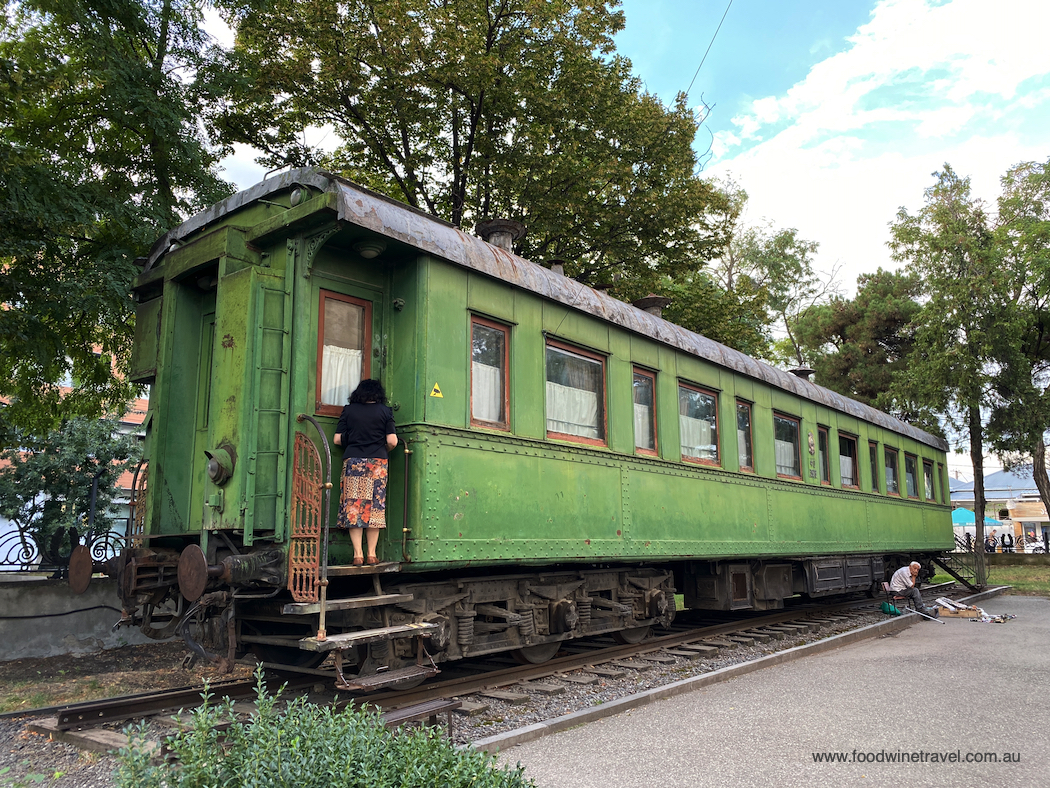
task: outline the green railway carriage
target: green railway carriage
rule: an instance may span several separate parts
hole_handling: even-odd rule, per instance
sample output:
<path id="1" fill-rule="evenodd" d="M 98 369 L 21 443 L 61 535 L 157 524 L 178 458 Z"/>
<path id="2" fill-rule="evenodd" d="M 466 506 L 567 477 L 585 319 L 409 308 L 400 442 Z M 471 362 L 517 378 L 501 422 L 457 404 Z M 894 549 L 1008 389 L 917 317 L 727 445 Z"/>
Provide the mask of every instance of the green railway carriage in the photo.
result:
<path id="1" fill-rule="evenodd" d="M 332 650 L 366 682 L 371 674 L 413 678 L 425 652 L 435 661 L 510 649 L 533 661 L 552 655 L 562 640 L 601 631 L 635 639 L 673 618 L 675 590 L 694 608 L 773 608 L 797 592 L 816 596 L 872 586 L 898 557 L 926 558 L 953 547 L 943 441 L 898 420 L 727 348 L 508 252 L 513 223 L 489 222 L 493 244 L 322 171 L 297 170 L 270 178 L 190 220 L 158 241 L 136 281 L 137 319 L 132 379 L 151 385 L 144 468 L 136 495 L 132 543 L 117 566 L 127 616 L 159 635 L 179 629 L 227 657 L 248 646 L 272 658 L 308 663 Z M 403 445 L 391 454 L 387 517 L 378 568 L 350 567 L 347 535 L 324 527 L 337 505 L 339 470 L 321 461 L 346 398 L 358 379 L 381 378 L 389 394 Z"/>

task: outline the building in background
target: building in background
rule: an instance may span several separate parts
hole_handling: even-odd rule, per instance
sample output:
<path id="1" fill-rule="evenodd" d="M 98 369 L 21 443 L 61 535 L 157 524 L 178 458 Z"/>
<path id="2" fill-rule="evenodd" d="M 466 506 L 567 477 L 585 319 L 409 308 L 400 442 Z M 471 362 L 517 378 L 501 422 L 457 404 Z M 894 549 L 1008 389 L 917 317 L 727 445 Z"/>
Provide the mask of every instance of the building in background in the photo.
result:
<path id="1" fill-rule="evenodd" d="M 1050 533 L 1050 519 L 1040 497 L 1032 473 L 1021 470 L 1009 471 L 1004 470 L 989 474 L 985 478 L 986 516 L 985 534 L 992 526 L 996 528 L 1000 551 L 1002 547 L 1001 538 L 1009 533 L 1017 552 L 1032 551 L 1038 548 L 1044 549 Z M 954 508 L 974 509 L 973 482 L 950 481 L 951 501 Z M 975 531 L 972 519 L 969 525 L 956 523 L 956 537 L 965 539 L 965 533 L 970 533 L 972 538 Z"/>

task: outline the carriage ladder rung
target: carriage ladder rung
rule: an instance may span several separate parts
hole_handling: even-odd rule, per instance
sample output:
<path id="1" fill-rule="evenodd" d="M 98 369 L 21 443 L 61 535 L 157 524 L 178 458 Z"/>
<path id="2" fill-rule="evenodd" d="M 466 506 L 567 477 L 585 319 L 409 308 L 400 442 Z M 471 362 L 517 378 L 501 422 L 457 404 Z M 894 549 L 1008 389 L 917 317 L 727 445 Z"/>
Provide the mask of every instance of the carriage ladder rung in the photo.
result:
<path id="1" fill-rule="evenodd" d="M 329 599 L 325 605 L 326 612 L 392 605 L 412 601 L 414 597 L 410 594 L 384 594 L 340 599 Z M 321 609 L 320 602 L 286 603 L 283 608 L 283 613 L 287 615 L 302 615 L 319 613 Z"/>
<path id="2" fill-rule="evenodd" d="M 355 646 L 360 645 L 422 635 L 441 628 L 441 624 L 425 622 L 399 625 L 387 627 L 329 635 L 325 640 L 319 640 L 315 637 L 306 638 L 299 640 L 299 648 L 307 651 L 322 652 L 345 649 Z"/>

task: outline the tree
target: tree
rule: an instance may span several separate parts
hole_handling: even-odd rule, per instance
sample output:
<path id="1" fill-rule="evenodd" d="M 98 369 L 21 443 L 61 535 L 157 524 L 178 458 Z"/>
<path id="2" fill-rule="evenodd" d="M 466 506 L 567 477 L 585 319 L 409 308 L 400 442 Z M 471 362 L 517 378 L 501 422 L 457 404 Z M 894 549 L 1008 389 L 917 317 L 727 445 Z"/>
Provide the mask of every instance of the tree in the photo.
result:
<path id="1" fill-rule="evenodd" d="M 659 293 L 673 299 L 665 313 L 668 319 L 750 355 L 792 365 L 804 363 L 795 336 L 799 316 L 807 309 L 822 302 L 838 289 L 833 276 L 822 276 L 812 268 L 812 257 L 818 249 L 818 243 L 800 238 L 795 228 L 777 229 L 769 220 L 750 226 L 743 221 L 748 197 L 746 191 L 729 178 L 717 184 L 724 198 L 709 210 L 709 237 L 719 241 L 715 257 L 709 265 L 683 276 L 665 279 Z"/>
<path id="2" fill-rule="evenodd" d="M 629 299 L 649 293 L 661 276 L 698 268 L 719 244 L 707 225 L 705 211 L 722 196 L 700 177 L 692 145 L 698 122 L 682 94 L 670 108 L 642 90 L 627 60 L 615 54 L 613 36 L 623 25 L 622 14 L 604 0 L 463 0 L 453 3 L 425 0 L 332 3 L 325 0 L 227 0 L 223 3 L 238 38 L 225 68 L 227 101 L 211 122 L 225 141 L 247 143 L 265 152 L 262 161 L 273 166 L 318 163 L 374 189 L 467 229 L 480 219 L 496 217 L 521 219 L 529 233 L 517 242 L 515 251 L 534 260 L 564 259 L 566 273 L 588 284 L 611 283 L 616 294 Z M 332 154 L 304 144 L 302 134 L 307 127 L 327 128 L 341 142 Z"/>
<path id="3" fill-rule="evenodd" d="M 914 321 L 920 310 L 921 281 L 916 273 L 884 271 L 880 268 L 876 273 L 859 276 L 857 294 L 853 299 L 837 296 L 802 313 L 797 325 L 796 338 L 808 363 L 814 367 L 816 383 L 869 405 L 886 410 L 899 411 L 887 397 L 894 376 L 905 368 L 914 343 Z"/>
<path id="4" fill-rule="evenodd" d="M 974 473 L 974 492 L 978 542 L 982 544 L 985 501 L 983 466 L 985 435 L 981 411 L 991 403 L 993 379 L 998 365 L 1009 355 L 1020 332 L 1016 311 L 1011 309 L 1010 278 L 1001 271 L 1001 257 L 983 203 L 971 196 L 969 179 L 958 176 L 947 164 L 942 172 L 935 173 L 936 183 L 925 191 L 925 204 L 915 216 L 901 208 L 891 228 L 890 246 L 894 259 L 904 263 L 923 282 L 927 300 L 918 316 L 914 347 L 907 363 L 894 379 L 895 392 L 906 401 L 923 401 L 944 415 L 950 427 L 967 436 Z M 982 550 L 977 551 L 977 582 L 982 585 L 986 577 Z"/>
<path id="5" fill-rule="evenodd" d="M 87 531 L 93 483 L 97 480 L 95 503 L 95 533 L 107 533 L 111 525 L 105 518 L 115 513 L 114 502 L 120 494 L 117 484 L 122 473 L 137 462 L 140 452 L 138 439 L 132 435 L 120 434 L 116 419 L 73 418 L 56 431 L 42 437 L 32 449 L 6 449 L 0 455 L 0 514 L 14 523 L 24 538 L 30 538 L 43 547 L 50 535 L 72 528 L 82 535 Z"/>
<path id="6" fill-rule="evenodd" d="M 671 303 L 663 311 L 663 316 L 670 321 L 748 355 L 758 358 L 769 358 L 771 343 L 767 318 L 768 290 L 757 287 L 747 276 L 738 280 L 733 290 L 726 290 L 705 270 L 700 270 L 678 281 L 667 277 L 658 289 L 660 294 L 671 299 Z"/>
<path id="7" fill-rule="evenodd" d="M 199 115 L 211 96 L 197 77 L 207 58 L 206 37 L 199 28 L 201 3 L 196 0 L 61 0 L 21 0 L 8 5 L 0 26 L 0 177 L 7 187 L 0 196 L 0 304 L 0 395 L 10 400 L 0 419 L 9 430 L 41 435 L 68 416 L 119 412 L 136 390 L 121 374 L 129 360 L 133 307 L 129 291 L 137 257 L 146 253 L 155 239 L 192 212 L 230 193 L 215 172 L 219 150 L 209 147 L 200 130 Z"/>
<path id="8" fill-rule="evenodd" d="M 998 397 L 991 411 L 989 422 L 993 448 L 1003 460 L 1006 467 L 1031 466 L 1035 482 L 1045 507 L 1050 511 L 1050 481 L 1046 466 L 1046 435 L 1050 422 L 1050 163 L 1025 162 L 1012 168 L 1002 177 L 1002 193 L 999 199 L 995 238 L 1001 253 L 1005 271 L 1010 273 L 1012 299 L 1023 324 L 1019 350 L 999 372 L 994 385 Z"/>

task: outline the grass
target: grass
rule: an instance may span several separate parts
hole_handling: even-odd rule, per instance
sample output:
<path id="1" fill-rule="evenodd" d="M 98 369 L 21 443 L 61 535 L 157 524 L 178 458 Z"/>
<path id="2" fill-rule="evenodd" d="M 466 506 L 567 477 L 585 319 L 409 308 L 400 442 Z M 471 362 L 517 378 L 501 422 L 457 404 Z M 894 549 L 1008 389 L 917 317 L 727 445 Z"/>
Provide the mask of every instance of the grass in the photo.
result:
<path id="1" fill-rule="evenodd" d="M 1050 596 L 1050 566 L 992 566 L 989 572 L 989 585 L 1007 585 L 1012 586 L 1011 594 L 1023 595 Z M 946 574 L 938 574 L 933 578 L 932 583 L 948 582 L 954 579 Z"/>

